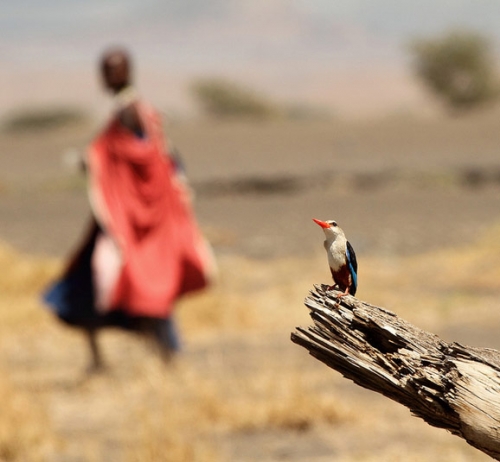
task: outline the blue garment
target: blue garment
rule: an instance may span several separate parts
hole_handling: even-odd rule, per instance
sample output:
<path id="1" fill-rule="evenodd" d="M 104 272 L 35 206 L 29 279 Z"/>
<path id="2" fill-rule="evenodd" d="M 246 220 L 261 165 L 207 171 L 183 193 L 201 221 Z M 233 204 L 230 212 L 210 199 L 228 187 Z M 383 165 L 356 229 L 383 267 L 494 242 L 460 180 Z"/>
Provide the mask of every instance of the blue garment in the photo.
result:
<path id="1" fill-rule="evenodd" d="M 43 300 L 62 322 L 72 326 L 90 329 L 105 327 L 116 327 L 136 331 L 151 331 L 162 346 L 172 351 L 179 351 L 180 343 L 176 327 L 172 317 L 166 319 L 156 318 L 137 317 L 131 316 L 122 310 L 116 309 L 103 314 L 96 309 L 94 299 L 94 289 L 91 264 L 92 255 L 97 237 L 102 231 L 97 226 L 71 267 L 62 278 L 49 287 L 43 295 Z"/>

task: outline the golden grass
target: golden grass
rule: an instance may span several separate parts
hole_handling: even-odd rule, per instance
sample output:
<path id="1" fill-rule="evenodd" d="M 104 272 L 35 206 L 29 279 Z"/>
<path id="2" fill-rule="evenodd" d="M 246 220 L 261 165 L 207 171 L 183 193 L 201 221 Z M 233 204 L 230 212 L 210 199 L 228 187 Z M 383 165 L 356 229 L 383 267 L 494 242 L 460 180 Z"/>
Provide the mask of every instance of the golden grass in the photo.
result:
<path id="1" fill-rule="evenodd" d="M 314 393 L 314 386 L 318 383 L 315 378 L 303 377 L 296 373 L 276 373 L 266 367 L 256 372 L 253 381 L 244 376 L 218 374 L 216 378 L 208 378 L 188 367 L 181 367 L 173 371 L 157 374 L 155 379 L 149 381 L 155 396 L 154 411 L 144 402 L 137 412 L 137 421 L 142 423 L 142 429 L 130 454 L 131 460 L 200 461 L 227 460 L 214 441 L 226 439 L 227 435 L 275 429 L 287 431 L 305 431 L 318 424 L 336 424 L 349 416 L 335 396 L 325 390 L 321 393 Z"/>
<path id="2" fill-rule="evenodd" d="M 331 444 L 336 460 L 353 461 L 487 460 L 482 455 L 444 432 L 426 426 L 386 400 L 347 386 L 344 379 L 309 357 L 288 339 L 295 325 L 309 323 L 308 314 L 302 302 L 312 284 L 330 281 L 325 257 L 321 253 L 310 259 L 286 259 L 270 262 L 251 261 L 237 256 L 220 258 L 221 277 L 218 286 L 201 295 L 188 298 L 178 305 L 177 315 L 187 350 L 167 368 L 142 339 L 120 332 L 105 332 L 101 339 L 111 370 L 105 375 L 82 381 L 84 347 L 75 333 L 57 324 L 37 300 L 42 287 L 59 272 L 61 262 L 24 256 L 3 245 L 0 249 L 0 264 L 7 269 L 0 277 L 0 331 L 1 335 L 0 380 L 0 461 L 27 461 L 50 460 L 59 455 L 86 460 L 167 461 L 175 462 L 245 460 L 245 454 L 234 454 L 234 443 L 256 434 L 298 435 L 323 439 Z M 494 229 L 475 245 L 457 250 L 445 250 L 428 255 L 400 258 L 363 258 L 360 262 L 360 298 L 382 305 L 428 330 L 452 322 L 486 324 L 498 321 L 496 301 L 500 292 L 500 228 Z M 407 453 L 409 447 L 418 446 L 418 434 L 429 441 L 421 455 Z M 378 447 L 374 452 L 355 443 L 358 438 Z M 402 443 L 402 435 L 411 442 Z"/>
<path id="3" fill-rule="evenodd" d="M 21 255 L 5 243 L 0 243 L 0 264 L 3 270 L 0 279 L 0 292 L 3 294 L 9 294 L 18 295 L 22 294 L 31 295 L 38 293 L 47 282 L 49 278 L 53 277 L 61 267 L 61 263 L 53 259 L 43 258 L 38 258 Z"/>
<path id="4" fill-rule="evenodd" d="M 363 262 L 362 288 L 358 296 L 395 312 L 423 328 L 434 329 L 449 323 L 485 324 L 498 322 L 497 306 L 500 293 L 500 227 L 496 226 L 491 229 L 474 244 L 458 249 L 447 249 L 407 258 L 369 259 Z"/>
<path id="5" fill-rule="evenodd" d="M 6 368 L 1 368 L 0 373 L 0 394 L 1 400 L 0 425 L 0 461 L 18 461 L 35 462 L 48 460 L 57 445 L 57 438 L 50 426 L 50 420 L 46 408 L 38 402 L 37 396 L 17 389 L 8 379 Z"/>

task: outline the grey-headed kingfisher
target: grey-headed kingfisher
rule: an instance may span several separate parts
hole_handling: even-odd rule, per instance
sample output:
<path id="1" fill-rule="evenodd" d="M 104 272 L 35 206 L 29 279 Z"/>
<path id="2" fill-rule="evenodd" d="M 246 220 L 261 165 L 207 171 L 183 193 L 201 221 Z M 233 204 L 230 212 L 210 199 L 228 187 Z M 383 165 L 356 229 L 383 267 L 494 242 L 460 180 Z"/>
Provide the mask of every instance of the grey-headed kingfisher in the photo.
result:
<path id="1" fill-rule="evenodd" d="M 350 294 L 354 296 L 357 289 L 357 262 L 355 253 L 353 248 L 347 240 L 343 231 L 334 220 L 322 221 L 314 218 L 313 221 L 323 228 L 326 239 L 324 242 L 324 246 L 327 253 L 330 270 L 335 284 L 330 288 L 338 287 L 339 290 L 343 292 L 342 296 Z"/>

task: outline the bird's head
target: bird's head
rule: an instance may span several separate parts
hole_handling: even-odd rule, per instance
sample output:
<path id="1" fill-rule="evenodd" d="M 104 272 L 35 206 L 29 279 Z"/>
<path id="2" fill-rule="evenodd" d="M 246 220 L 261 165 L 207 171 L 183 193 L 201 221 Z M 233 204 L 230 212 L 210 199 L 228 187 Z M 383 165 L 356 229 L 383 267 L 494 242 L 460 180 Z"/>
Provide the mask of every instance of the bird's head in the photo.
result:
<path id="1" fill-rule="evenodd" d="M 344 234 L 343 230 L 339 227 L 336 221 L 332 220 L 322 221 L 317 219 L 313 219 L 314 222 L 320 226 L 323 230 L 327 239 L 331 239 L 334 240 L 337 236 L 341 235 L 345 235 Z"/>

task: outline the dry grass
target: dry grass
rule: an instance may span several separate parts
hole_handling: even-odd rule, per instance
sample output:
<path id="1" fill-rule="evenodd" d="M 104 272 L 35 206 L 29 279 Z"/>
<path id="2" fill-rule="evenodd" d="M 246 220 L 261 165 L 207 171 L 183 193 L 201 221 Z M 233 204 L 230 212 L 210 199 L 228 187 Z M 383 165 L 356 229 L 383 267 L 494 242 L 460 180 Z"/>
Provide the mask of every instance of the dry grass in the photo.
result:
<path id="1" fill-rule="evenodd" d="M 457 322 L 469 325 L 485 325 L 498 322 L 497 306 L 500 293 L 500 226 L 495 226 L 473 245 L 457 249 L 449 249 L 404 259 L 398 258 L 384 260 L 370 259 L 362 265 L 368 272 L 362 297 L 393 310 L 415 323 L 429 329 L 435 329 L 447 324 Z"/>
<path id="2" fill-rule="evenodd" d="M 302 260 L 290 259 L 268 262 L 253 261 L 233 256 L 220 259 L 221 279 L 218 286 L 205 294 L 184 300 L 178 307 L 178 318 L 185 341 L 185 351 L 176 362 L 166 367 L 143 340 L 120 332 L 105 332 L 101 340 L 111 369 L 107 374 L 89 379 L 81 379 L 85 362 L 83 346 L 75 332 L 60 327 L 36 300 L 41 289 L 59 270 L 60 262 L 30 258 L 4 246 L 0 247 L 0 264 L 7 269 L 0 277 L 0 323 L 2 354 L 0 358 L 0 391 L 3 405 L 0 414 L 0 461 L 93 460 L 204 462 L 231 460 L 310 460 L 371 461 L 488 460 L 458 439 L 423 424 L 393 403 L 357 389 L 312 359 L 288 340 L 293 326 L 310 322 L 302 301 L 312 283 L 327 282 L 329 278 L 324 255 Z M 360 261 L 360 297 L 384 306 L 430 330 L 450 322 L 477 323 L 498 322 L 498 310 L 493 308 L 500 293 L 500 228 L 496 228 L 472 247 L 407 258 L 367 258 Z M 309 455 L 298 458 L 301 450 Z"/>
<path id="3" fill-rule="evenodd" d="M 57 437 L 51 428 L 50 421 L 46 408 L 40 404 L 33 394 L 18 390 L 8 379 L 6 369 L 0 371 L 0 393 L 2 404 L 0 419 L 0 461 L 21 461 L 32 462 L 45 461 L 53 453 L 57 443 Z"/>

